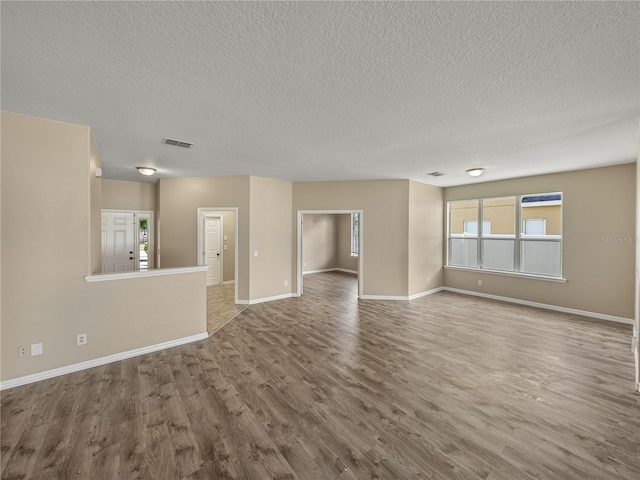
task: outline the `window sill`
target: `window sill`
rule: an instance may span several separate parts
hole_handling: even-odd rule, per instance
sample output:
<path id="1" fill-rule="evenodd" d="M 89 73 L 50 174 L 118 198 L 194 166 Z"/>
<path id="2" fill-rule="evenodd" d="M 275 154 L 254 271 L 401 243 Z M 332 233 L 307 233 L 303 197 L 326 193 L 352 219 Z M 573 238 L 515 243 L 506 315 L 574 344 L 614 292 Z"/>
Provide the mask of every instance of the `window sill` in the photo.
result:
<path id="1" fill-rule="evenodd" d="M 357 257 L 360 255 L 356 253 L 351 253 L 350 256 L 353 257 Z"/>
<path id="2" fill-rule="evenodd" d="M 460 271 L 484 274 L 500 275 L 505 276 L 532 279 L 560 283 L 566 283 L 568 279 L 560 277 L 552 277 L 548 276 L 513 272 L 508 272 L 493 270 L 452 266 L 445 265 L 444 268 L 450 270 Z"/>

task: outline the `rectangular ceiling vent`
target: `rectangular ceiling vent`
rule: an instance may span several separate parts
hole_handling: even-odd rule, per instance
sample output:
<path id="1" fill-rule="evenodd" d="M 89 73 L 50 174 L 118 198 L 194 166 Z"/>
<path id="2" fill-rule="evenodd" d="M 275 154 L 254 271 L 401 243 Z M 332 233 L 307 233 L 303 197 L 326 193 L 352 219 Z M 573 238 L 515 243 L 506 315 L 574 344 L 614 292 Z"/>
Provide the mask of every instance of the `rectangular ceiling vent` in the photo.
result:
<path id="1" fill-rule="evenodd" d="M 162 143 L 175 146 L 186 148 L 191 148 L 194 144 L 191 142 L 182 141 L 165 137 Z"/>
<path id="2" fill-rule="evenodd" d="M 428 177 L 429 176 L 437 177 L 442 176 L 446 174 L 443 172 L 438 171 L 434 171 L 434 172 L 427 173 Z"/>

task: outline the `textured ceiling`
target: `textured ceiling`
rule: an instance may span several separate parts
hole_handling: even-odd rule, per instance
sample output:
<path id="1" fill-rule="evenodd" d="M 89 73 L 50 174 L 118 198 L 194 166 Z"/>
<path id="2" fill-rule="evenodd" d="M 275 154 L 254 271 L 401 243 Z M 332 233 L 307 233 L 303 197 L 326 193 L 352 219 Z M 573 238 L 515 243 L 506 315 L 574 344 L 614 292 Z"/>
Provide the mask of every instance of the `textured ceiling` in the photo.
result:
<path id="1" fill-rule="evenodd" d="M 637 156 L 640 102 L 640 3 L 588 2 L 224 2 L 1 2 L 1 107 L 8 110 L 91 126 L 102 157 L 104 178 L 139 181 L 168 177 L 250 174 L 297 181 L 406 178 L 443 186 L 632 162 Z M 132 168 L 143 163 L 157 167 L 159 176 L 146 180 Z M 161 144 L 163 136 L 195 142 L 189 150 Z M 488 169 L 480 179 L 471 179 L 463 171 L 478 165 Z M 447 174 L 438 178 L 424 176 L 435 169 Z"/>

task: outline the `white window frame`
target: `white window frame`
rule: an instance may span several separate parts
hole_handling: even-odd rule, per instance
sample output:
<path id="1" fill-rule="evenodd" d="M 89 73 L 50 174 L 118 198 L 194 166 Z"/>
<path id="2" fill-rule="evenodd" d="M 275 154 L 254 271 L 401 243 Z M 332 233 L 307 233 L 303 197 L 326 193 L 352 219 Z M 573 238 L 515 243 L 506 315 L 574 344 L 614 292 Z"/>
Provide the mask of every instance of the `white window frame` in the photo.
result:
<path id="1" fill-rule="evenodd" d="M 351 213 L 351 243 L 350 241 L 351 248 L 351 253 L 350 251 L 351 256 L 357 257 L 359 255 L 359 251 L 360 221 L 360 213 Z M 358 226 L 358 232 L 356 235 L 354 232 L 356 222 Z"/>
<path id="2" fill-rule="evenodd" d="M 560 205 L 561 225 L 561 232 L 563 232 L 564 215 L 563 208 L 564 196 L 563 192 L 554 192 L 550 193 L 517 195 L 504 197 L 494 197 L 454 200 L 447 202 L 446 229 L 447 238 L 446 245 L 446 263 L 445 268 L 450 269 L 475 271 L 513 276 L 535 278 L 553 281 L 567 282 L 562 276 L 563 266 L 563 234 L 557 235 L 525 235 L 523 232 L 522 209 L 535 205 L 523 204 L 522 199 L 526 197 L 539 196 L 561 195 L 561 199 L 547 202 L 536 202 L 535 206 Z M 498 198 L 514 198 L 516 206 L 515 211 L 515 235 L 501 235 L 483 234 L 483 228 L 476 234 L 451 234 L 451 205 L 460 202 L 477 202 L 478 208 L 478 214 L 477 225 L 484 225 L 483 218 L 483 200 L 496 200 Z M 560 243 L 560 272 L 558 276 L 534 274 L 521 271 L 521 246 L 523 241 L 547 241 Z M 496 238 L 514 238 L 514 271 L 504 271 L 482 268 L 484 262 L 483 253 L 483 239 Z M 450 265 L 450 255 L 451 243 L 452 238 L 477 238 L 477 266 L 466 266 Z"/>

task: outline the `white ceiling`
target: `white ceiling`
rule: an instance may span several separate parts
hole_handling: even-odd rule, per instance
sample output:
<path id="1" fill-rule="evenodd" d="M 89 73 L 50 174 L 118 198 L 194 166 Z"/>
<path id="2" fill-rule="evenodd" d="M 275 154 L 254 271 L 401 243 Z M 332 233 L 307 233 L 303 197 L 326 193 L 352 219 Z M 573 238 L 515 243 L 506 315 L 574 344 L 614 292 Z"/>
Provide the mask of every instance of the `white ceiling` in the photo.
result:
<path id="1" fill-rule="evenodd" d="M 249 174 L 297 181 L 405 178 L 445 186 L 631 162 L 637 158 L 640 112 L 640 2 L 583 2 L 320 2 L 1 2 L 1 107 L 8 110 L 91 126 L 102 157 L 104 178 L 149 182 L 161 177 Z M 164 136 L 195 142 L 191 150 L 161 144 Z M 142 178 L 133 167 L 144 164 L 158 167 L 158 177 Z M 476 165 L 488 169 L 480 179 L 471 179 L 463 171 Z M 438 178 L 424 176 L 435 169 L 447 174 Z"/>

